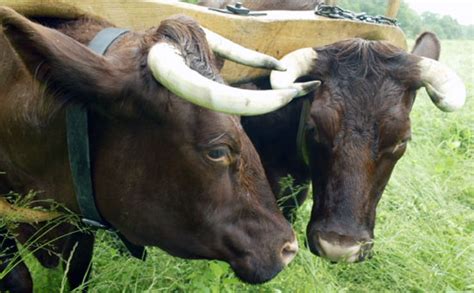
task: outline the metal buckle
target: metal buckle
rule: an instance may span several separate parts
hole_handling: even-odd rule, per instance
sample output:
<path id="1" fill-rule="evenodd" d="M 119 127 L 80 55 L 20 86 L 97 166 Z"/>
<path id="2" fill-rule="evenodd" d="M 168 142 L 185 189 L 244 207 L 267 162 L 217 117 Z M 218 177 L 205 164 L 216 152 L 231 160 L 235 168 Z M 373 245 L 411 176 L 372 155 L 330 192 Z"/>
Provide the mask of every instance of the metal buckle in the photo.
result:
<path id="1" fill-rule="evenodd" d="M 226 9 L 212 8 L 213 7 L 207 8 L 210 10 L 227 14 L 231 14 L 243 16 L 262 16 L 267 15 L 266 13 L 254 12 L 253 12 L 249 9 L 243 6 L 241 2 L 238 2 L 234 5 L 228 5 L 227 4 Z"/>
<path id="2" fill-rule="evenodd" d="M 81 218 L 81 221 L 85 224 L 92 227 L 102 229 L 109 230 L 110 228 L 106 226 L 99 222 L 89 219 L 85 218 Z"/>

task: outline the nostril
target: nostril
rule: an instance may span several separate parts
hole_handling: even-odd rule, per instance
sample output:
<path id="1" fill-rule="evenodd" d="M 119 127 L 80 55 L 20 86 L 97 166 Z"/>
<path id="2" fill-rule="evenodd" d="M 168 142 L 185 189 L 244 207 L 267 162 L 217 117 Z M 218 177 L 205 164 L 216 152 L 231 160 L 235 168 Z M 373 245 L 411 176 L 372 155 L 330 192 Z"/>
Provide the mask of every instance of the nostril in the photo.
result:
<path id="1" fill-rule="evenodd" d="M 281 253 L 281 257 L 284 264 L 284 265 L 288 265 L 294 258 L 295 257 L 297 252 L 298 252 L 298 243 L 296 239 L 292 242 L 287 242 L 283 247 Z"/>
<path id="2" fill-rule="evenodd" d="M 368 259 L 372 258 L 373 254 L 372 248 L 373 246 L 373 242 L 374 241 L 371 240 L 367 241 L 361 242 L 361 247 L 358 261 L 365 261 L 363 260 Z"/>

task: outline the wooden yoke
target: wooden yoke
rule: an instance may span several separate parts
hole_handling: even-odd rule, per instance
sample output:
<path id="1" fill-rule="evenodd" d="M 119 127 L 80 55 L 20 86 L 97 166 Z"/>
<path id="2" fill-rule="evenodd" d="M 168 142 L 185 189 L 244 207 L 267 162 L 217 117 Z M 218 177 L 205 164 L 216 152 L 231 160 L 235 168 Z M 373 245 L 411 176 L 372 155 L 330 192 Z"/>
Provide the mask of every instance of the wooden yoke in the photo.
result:
<path id="1" fill-rule="evenodd" d="M 386 11 L 385 16 L 391 18 L 396 18 L 400 7 L 400 0 L 389 0 L 388 6 Z"/>
<path id="2" fill-rule="evenodd" d="M 122 0 L 0 0 L 0 5 L 8 6 L 27 16 L 38 16 L 68 18 L 76 18 L 86 14 L 106 19 L 120 27 L 138 29 L 143 29 L 158 25 L 164 19 L 176 14 L 183 14 L 193 17 L 203 26 L 241 45 L 275 57 L 279 59 L 288 53 L 300 48 L 322 46 L 346 39 L 357 37 L 372 40 L 386 40 L 403 49 L 407 48 L 405 36 L 399 27 L 367 23 L 342 19 L 333 19 L 315 15 L 313 11 L 264 11 L 268 14 L 264 16 L 239 16 L 212 11 L 204 7 L 170 0 L 138 0 L 134 1 Z M 226 61 L 221 74 L 228 83 L 237 83 L 263 76 L 268 75 L 268 71 L 251 68 Z"/>

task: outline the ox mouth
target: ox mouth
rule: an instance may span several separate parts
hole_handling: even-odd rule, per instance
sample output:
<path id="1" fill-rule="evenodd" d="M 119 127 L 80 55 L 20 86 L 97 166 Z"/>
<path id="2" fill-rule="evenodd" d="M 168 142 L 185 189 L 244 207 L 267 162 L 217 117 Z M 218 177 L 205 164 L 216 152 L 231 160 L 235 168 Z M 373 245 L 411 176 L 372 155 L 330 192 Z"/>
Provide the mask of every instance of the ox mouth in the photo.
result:
<path id="1" fill-rule="evenodd" d="M 309 242 L 309 248 L 312 253 L 327 260 L 332 263 L 338 263 L 342 262 L 351 263 L 358 263 L 373 257 L 373 241 L 355 242 L 351 245 L 347 244 L 343 244 L 335 242 L 330 242 L 318 236 L 318 241 L 314 243 Z"/>
<path id="2" fill-rule="evenodd" d="M 294 241 L 288 242 L 283 246 L 279 260 L 275 259 L 266 264 L 261 264 L 256 258 L 249 256 L 243 257 L 234 262 L 230 262 L 231 266 L 238 278 L 244 282 L 251 284 L 262 284 L 272 279 L 290 263 L 294 258 L 298 250 L 298 243 L 296 239 Z"/>

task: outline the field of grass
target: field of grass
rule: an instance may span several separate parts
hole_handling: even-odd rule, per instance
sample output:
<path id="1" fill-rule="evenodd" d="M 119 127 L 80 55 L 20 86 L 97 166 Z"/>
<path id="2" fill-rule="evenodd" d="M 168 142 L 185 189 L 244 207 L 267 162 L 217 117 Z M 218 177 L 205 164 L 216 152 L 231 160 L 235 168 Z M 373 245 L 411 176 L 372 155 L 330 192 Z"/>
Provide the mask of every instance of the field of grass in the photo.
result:
<path id="1" fill-rule="evenodd" d="M 122 256 L 110 236 L 105 233 L 99 233 L 99 240 L 94 253 L 94 267 L 88 284 L 91 292 L 295 292 L 435 292 L 474 291 L 474 79 L 474 41 L 443 41 L 441 60 L 456 70 L 464 79 L 468 93 L 467 104 L 461 112 L 448 114 L 438 111 L 432 104 L 422 88 L 419 93 L 411 116 L 413 137 L 406 154 L 398 164 L 378 208 L 376 229 L 375 256 L 368 261 L 358 264 L 331 264 L 313 255 L 302 245 L 298 255 L 288 268 L 271 281 L 259 286 L 251 286 L 239 282 L 226 264 L 221 262 L 189 261 L 171 257 L 156 248 L 148 249 L 149 257 L 145 262 Z M 46 270 L 41 267 L 30 257 L 28 262 L 33 271 L 37 292 L 52 292 L 52 288 L 60 288 L 64 281 L 62 269 Z M 300 208 L 298 221 L 294 224 L 300 243 L 304 244 L 305 229 L 312 203 L 308 201 Z"/>

